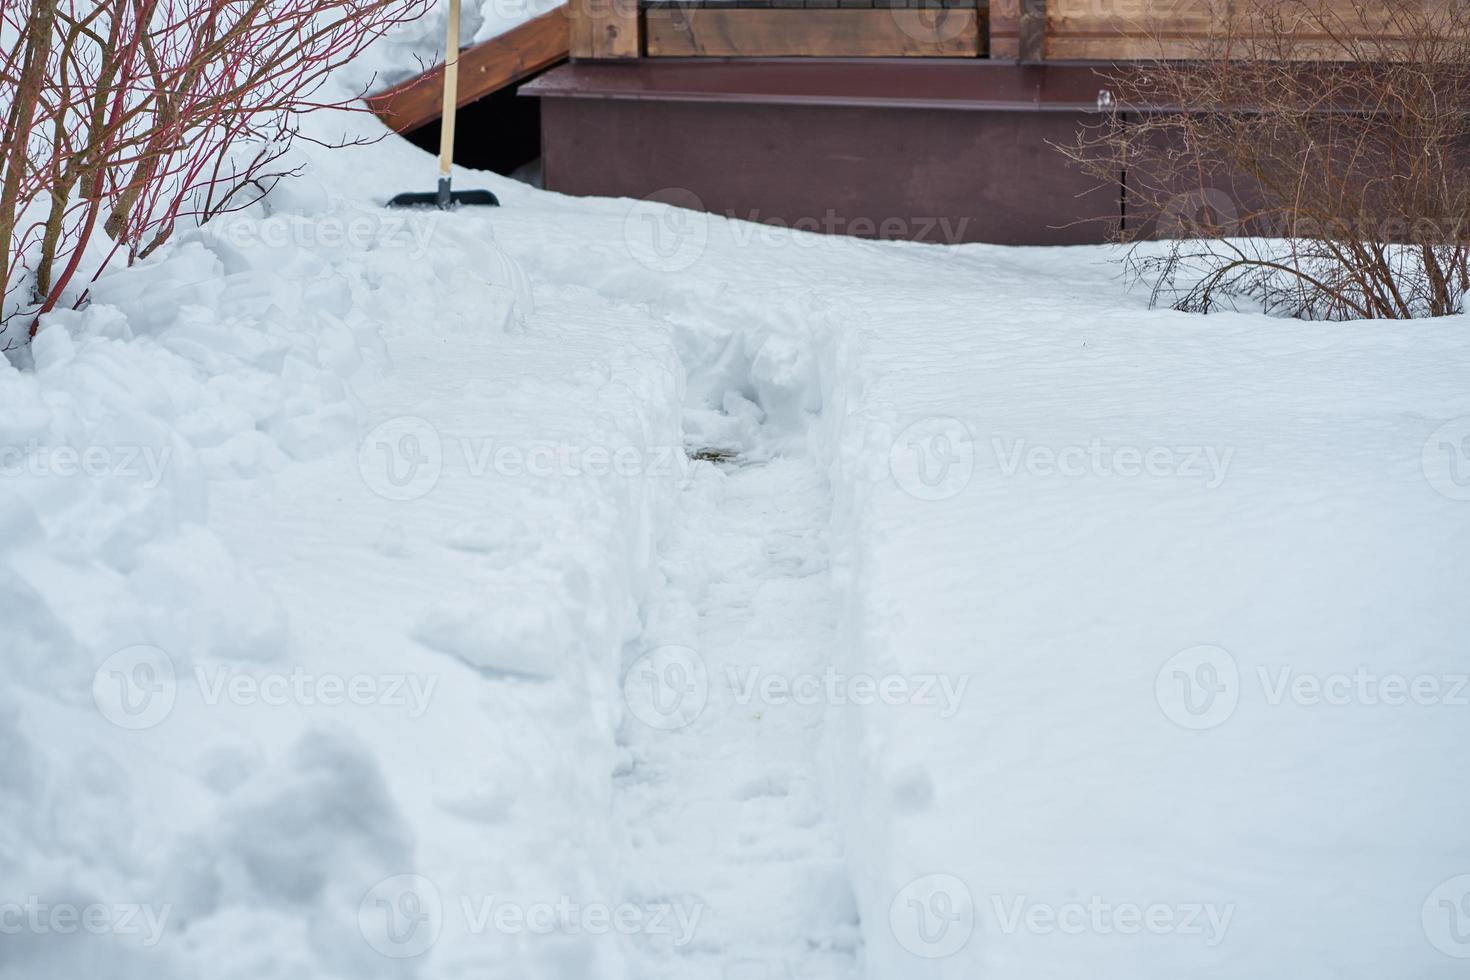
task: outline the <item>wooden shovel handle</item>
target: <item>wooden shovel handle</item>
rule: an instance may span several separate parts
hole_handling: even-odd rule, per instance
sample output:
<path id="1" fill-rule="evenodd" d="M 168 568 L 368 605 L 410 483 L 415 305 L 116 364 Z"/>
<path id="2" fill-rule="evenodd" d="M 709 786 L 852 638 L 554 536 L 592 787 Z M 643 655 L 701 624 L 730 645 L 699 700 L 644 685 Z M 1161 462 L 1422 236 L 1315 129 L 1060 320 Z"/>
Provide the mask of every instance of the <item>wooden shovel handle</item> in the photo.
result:
<path id="1" fill-rule="evenodd" d="M 449 0 L 449 7 L 441 130 L 440 174 L 443 179 L 451 175 L 454 151 L 459 80 L 461 0 Z"/>

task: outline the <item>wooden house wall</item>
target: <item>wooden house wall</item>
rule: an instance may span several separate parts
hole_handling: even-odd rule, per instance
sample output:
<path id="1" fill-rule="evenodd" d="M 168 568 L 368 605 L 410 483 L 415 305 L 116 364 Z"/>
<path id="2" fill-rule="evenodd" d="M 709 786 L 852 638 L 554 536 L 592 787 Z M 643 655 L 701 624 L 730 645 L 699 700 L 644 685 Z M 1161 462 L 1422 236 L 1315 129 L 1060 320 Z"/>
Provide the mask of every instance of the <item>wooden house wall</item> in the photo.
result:
<path id="1" fill-rule="evenodd" d="M 642 11 L 637 0 L 573 0 L 570 50 L 574 58 L 585 60 L 628 60 L 643 57 L 988 57 L 1000 60 L 1038 61 L 1183 59 L 1204 54 L 1231 17 L 1236 35 L 1265 35 L 1265 25 L 1253 24 L 1241 11 L 1250 5 L 1229 0 L 644 0 Z M 1391 4 L 1461 2 L 1457 0 L 1321 0 L 1347 31 L 1383 36 L 1389 31 Z M 1328 37 L 1304 29 L 1296 52 L 1301 58 L 1332 57 L 1339 50 Z"/>

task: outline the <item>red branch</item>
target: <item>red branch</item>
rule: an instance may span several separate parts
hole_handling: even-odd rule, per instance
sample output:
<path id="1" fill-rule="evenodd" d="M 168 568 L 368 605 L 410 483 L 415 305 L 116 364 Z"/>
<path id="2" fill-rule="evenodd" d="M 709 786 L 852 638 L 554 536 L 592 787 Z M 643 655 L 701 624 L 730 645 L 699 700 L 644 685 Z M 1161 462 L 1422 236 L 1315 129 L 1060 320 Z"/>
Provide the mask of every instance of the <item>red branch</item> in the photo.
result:
<path id="1" fill-rule="evenodd" d="M 180 223 L 200 221 L 247 204 L 282 174 L 274 165 L 290 150 L 304 114 L 323 108 L 355 108 L 354 100 L 323 99 L 321 92 L 330 75 L 390 29 L 423 14 L 434 0 L 0 0 L 0 124 L 5 150 L 0 156 L 0 237 L 7 240 L 1 272 L 0 340 L 17 318 L 28 320 L 33 335 L 40 317 L 61 303 L 82 301 L 81 276 L 92 280 L 118 255 L 135 262 L 165 242 Z"/>

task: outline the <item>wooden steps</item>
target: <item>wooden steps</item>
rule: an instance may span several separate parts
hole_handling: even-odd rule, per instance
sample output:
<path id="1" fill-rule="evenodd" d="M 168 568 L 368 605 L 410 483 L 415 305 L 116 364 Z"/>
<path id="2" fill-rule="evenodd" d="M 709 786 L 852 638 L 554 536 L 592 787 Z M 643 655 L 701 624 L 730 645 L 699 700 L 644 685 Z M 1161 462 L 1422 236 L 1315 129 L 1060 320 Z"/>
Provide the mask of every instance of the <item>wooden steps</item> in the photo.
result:
<path id="1" fill-rule="evenodd" d="M 567 59 L 569 55 L 569 8 L 565 4 L 500 36 L 461 52 L 459 103 L 461 107 L 523 80 Z M 426 73 L 367 99 L 369 109 L 397 133 L 408 133 L 438 119 L 441 114 L 444 68 L 440 65 Z"/>

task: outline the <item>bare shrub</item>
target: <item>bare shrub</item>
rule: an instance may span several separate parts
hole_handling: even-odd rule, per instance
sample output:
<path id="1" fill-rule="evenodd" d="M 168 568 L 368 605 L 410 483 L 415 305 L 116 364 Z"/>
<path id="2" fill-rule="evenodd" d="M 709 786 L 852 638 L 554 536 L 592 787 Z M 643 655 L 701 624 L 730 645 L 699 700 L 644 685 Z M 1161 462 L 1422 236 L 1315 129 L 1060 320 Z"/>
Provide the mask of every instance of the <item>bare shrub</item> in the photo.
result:
<path id="1" fill-rule="evenodd" d="M 21 341 L 34 333 L 39 317 L 62 302 L 83 303 L 88 282 L 119 255 L 129 263 L 157 249 L 181 221 L 199 221 L 250 202 L 284 174 L 275 168 L 299 133 L 299 118 L 325 104 L 317 100 L 329 75 L 393 25 L 421 15 L 433 0 L 0 0 L 0 241 L 6 246 L 0 258 L 0 335 L 14 347 L 16 320 L 28 324 Z M 347 109 L 351 99 L 329 103 Z"/>
<path id="2" fill-rule="evenodd" d="M 1127 219 L 1119 237 L 1130 244 L 1129 271 L 1153 287 L 1153 299 L 1187 311 L 1208 312 L 1247 303 L 1280 315 L 1322 319 L 1439 317 L 1462 311 L 1470 284 L 1470 5 L 1461 0 L 1236 0 L 1211 12 L 1212 31 L 1195 58 L 1105 70 L 1114 105 L 1103 120 L 1062 150 L 1102 181 L 1126 180 Z"/>

